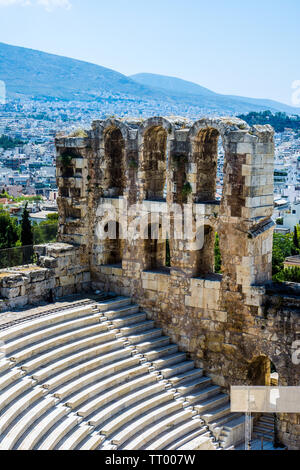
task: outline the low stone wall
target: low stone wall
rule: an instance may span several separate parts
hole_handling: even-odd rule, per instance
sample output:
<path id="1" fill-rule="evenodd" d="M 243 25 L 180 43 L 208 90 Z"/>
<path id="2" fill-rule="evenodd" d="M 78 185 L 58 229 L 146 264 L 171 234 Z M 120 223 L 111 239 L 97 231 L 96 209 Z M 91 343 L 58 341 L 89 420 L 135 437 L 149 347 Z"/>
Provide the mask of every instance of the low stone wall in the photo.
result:
<path id="1" fill-rule="evenodd" d="M 49 301 L 75 293 L 89 290 L 90 286 L 90 278 L 89 267 L 81 264 L 81 255 L 80 248 L 68 244 L 58 243 L 53 244 L 36 246 L 35 251 L 37 258 L 37 264 L 6 269 L 0 271 L 0 311 L 4 311 L 21 308 L 27 305 L 33 305 L 43 301 Z"/>

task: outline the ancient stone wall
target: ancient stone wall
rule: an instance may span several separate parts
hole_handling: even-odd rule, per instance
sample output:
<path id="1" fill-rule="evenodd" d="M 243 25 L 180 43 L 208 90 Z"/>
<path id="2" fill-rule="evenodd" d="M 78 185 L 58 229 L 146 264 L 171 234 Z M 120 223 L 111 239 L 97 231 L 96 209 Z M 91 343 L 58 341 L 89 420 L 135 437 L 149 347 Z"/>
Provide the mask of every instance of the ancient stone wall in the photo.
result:
<path id="1" fill-rule="evenodd" d="M 80 253 L 80 248 L 72 245 L 57 243 L 49 245 L 41 245 L 35 247 L 35 252 L 37 256 L 37 264 L 1 270 L 0 275 L 0 312 L 21 308 L 27 305 L 33 305 L 43 301 L 49 301 L 75 293 L 78 293 L 89 289 L 90 285 L 90 277 L 89 266 L 81 264 Z"/>
<path id="2" fill-rule="evenodd" d="M 59 240 L 64 242 L 79 244 L 83 263 L 89 265 L 93 285 L 98 288 L 128 295 L 138 302 L 162 327 L 217 383 L 227 389 L 232 385 L 246 384 L 257 385 L 267 368 L 262 365 L 265 357 L 274 364 L 279 374 L 279 385 L 300 385 L 300 367 L 292 363 L 292 347 L 300 333 L 300 309 L 299 292 L 275 294 L 269 291 L 272 277 L 273 201 L 274 147 L 272 127 L 268 126 L 250 126 L 237 119 L 203 119 L 193 123 L 181 118 L 167 119 L 158 117 L 142 121 L 135 120 L 123 121 L 112 119 L 94 122 L 86 139 L 60 137 L 56 139 L 60 218 Z M 191 224 L 193 229 L 195 219 L 200 220 L 204 245 L 195 249 L 194 244 L 182 237 L 175 237 L 172 230 L 178 217 L 177 207 L 191 211 Z M 300 416 L 280 416 L 279 438 L 291 448 L 300 448 Z M 140 226 L 146 234 L 153 230 L 162 231 L 163 219 L 170 213 L 169 247 L 170 267 L 167 263 L 166 240 L 144 239 L 122 235 L 127 227 Z M 225 155 L 222 199 L 215 200 L 219 137 L 222 139 Z M 214 238 L 216 231 L 219 235 L 222 260 L 222 275 L 215 273 L 214 260 Z M 104 237 L 116 215 L 118 221 L 113 240 Z M 150 208 L 154 218 L 145 223 L 145 215 Z"/>

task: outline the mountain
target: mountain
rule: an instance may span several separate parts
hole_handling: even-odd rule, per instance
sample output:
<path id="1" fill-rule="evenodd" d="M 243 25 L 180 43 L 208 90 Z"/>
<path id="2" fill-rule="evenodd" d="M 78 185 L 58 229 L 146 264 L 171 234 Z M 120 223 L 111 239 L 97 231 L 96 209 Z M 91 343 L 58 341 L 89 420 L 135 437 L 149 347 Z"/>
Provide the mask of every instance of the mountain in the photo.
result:
<path id="1" fill-rule="evenodd" d="M 94 100 L 100 93 L 107 92 L 114 94 L 122 93 L 126 95 L 141 96 L 152 96 L 152 91 L 142 85 L 123 75 L 110 69 L 93 64 L 77 60 L 29 49 L 0 43 L 0 77 L 6 84 L 8 94 L 14 94 L 38 97 L 47 97 L 71 100 Z"/>
<path id="2" fill-rule="evenodd" d="M 8 97 L 26 97 L 37 100 L 42 99 L 56 99 L 70 101 L 100 102 L 107 99 L 112 103 L 121 103 L 126 110 L 126 102 L 136 103 L 146 113 L 158 113 L 167 110 L 168 114 L 188 114 L 191 108 L 194 115 L 200 115 L 208 112 L 218 114 L 229 114 L 246 113 L 250 111 L 260 111 L 268 109 L 272 111 L 282 111 L 292 114 L 300 110 L 274 101 L 253 99 L 233 96 L 220 95 L 199 85 L 176 78 L 150 74 L 139 74 L 129 77 L 110 69 L 95 64 L 42 52 L 35 50 L 0 43 L 0 79 L 6 83 Z"/>
<path id="3" fill-rule="evenodd" d="M 218 94 L 197 84 L 177 78 L 168 76 L 146 73 L 141 73 L 130 76 L 130 78 L 143 85 L 157 89 L 161 91 L 169 91 L 172 95 L 176 94 L 177 96 L 185 94 L 187 100 L 187 95 L 189 95 L 201 97 L 204 101 L 213 101 L 225 107 L 234 105 L 241 106 L 258 107 L 262 110 L 268 109 L 272 111 L 278 111 L 285 112 L 289 114 L 294 113 L 300 113 L 300 108 L 294 108 L 285 104 L 272 100 L 251 98 L 236 96 Z"/>

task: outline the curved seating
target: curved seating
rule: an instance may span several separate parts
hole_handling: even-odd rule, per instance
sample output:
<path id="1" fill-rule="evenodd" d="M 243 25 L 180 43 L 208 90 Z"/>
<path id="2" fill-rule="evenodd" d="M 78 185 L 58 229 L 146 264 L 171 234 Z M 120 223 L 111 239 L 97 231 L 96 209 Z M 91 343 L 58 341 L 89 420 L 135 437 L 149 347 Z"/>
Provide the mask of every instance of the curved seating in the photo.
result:
<path id="1" fill-rule="evenodd" d="M 231 425 L 236 426 L 235 416 L 230 411 L 228 396 L 220 392 L 220 387 L 213 385 L 210 378 L 203 375 L 177 346 L 171 343 L 169 337 L 163 336 L 161 328 L 157 328 L 152 320 L 126 297 L 119 297 L 103 302 L 92 301 L 85 306 L 73 304 L 68 308 L 23 322 L 15 326 L 0 331 L 0 340 L 5 344 L 0 348 L 7 356 L 0 361 L 0 449 L 38 450 L 66 450 L 75 449 L 88 450 L 117 448 L 130 450 L 139 449 L 179 449 L 203 435 L 213 443 L 210 431 L 226 425 L 226 432 L 220 433 L 227 441 Z"/>

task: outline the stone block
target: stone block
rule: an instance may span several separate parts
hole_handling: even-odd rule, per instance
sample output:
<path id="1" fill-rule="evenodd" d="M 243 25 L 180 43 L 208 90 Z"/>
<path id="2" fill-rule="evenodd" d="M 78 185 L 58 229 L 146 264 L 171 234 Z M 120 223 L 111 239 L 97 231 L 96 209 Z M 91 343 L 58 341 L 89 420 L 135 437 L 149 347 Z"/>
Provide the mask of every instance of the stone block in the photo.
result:
<path id="1" fill-rule="evenodd" d="M 6 288 L 1 288 L 1 296 L 6 299 L 12 299 L 18 297 L 20 294 L 20 287 L 14 287 L 16 288 L 10 287 Z"/>

